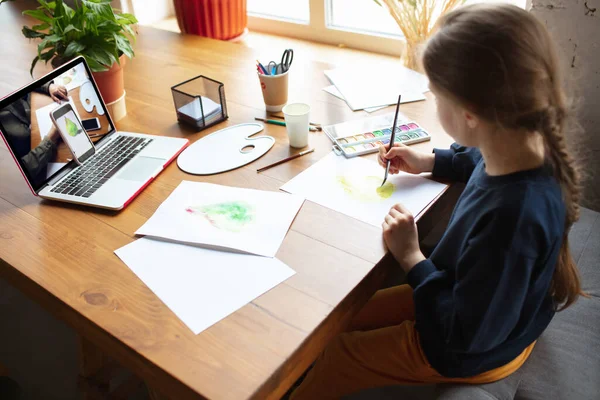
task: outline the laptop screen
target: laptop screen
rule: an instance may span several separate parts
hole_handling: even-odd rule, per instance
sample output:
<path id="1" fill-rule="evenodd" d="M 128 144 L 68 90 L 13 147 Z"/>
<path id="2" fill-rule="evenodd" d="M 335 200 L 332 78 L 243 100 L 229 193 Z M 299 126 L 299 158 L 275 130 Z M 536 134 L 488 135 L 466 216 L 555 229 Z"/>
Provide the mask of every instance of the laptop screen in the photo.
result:
<path id="1" fill-rule="evenodd" d="M 109 133 L 114 131 L 114 127 L 94 82 L 90 77 L 90 71 L 81 56 L 46 75 L 0 101 L 0 130 L 13 155 L 19 164 L 34 191 L 37 191 L 62 170 L 74 162 L 71 148 L 76 149 L 72 143 L 65 143 L 51 118 L 51 113 L 62 104 L 69 102 L 76 115 L 70 119 L 81 123 L 83 133 L 87 135 L 97 144 Z"/>

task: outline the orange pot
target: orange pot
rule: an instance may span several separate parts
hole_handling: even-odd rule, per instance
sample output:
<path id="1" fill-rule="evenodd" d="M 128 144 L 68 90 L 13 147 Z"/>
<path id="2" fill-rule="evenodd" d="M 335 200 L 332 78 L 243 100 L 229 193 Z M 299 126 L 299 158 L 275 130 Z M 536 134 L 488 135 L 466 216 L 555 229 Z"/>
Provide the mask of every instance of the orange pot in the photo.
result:
<path id="1" fill-rule="evenodd" d="M 230 40 L 243 34 L 247 24 L 247 15 L 246 0 L 174 0 L 175 9 L 179 26 L 182 33 L 188 33 L 223 40 Z"/>
<path id="2" fill-rule="evenodd" d="M 124 85 L 123 68 L 125 65 L 127 58 L 124 54 L 119 58 L 120 64 L 115 63 L 108 71 L 100 72 L 92 72 L 92 74 L 101 94 L 103 99 L 106 104 L 112 103 L 122 97 L 124 93 Z"/>

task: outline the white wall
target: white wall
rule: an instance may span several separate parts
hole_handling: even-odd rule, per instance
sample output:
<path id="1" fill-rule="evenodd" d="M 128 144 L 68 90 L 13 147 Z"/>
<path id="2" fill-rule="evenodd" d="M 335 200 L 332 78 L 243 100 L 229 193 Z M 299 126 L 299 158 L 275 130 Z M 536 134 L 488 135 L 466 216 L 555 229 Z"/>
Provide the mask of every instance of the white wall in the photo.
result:
<path id="1" fill-rule="evenodd" d="M 600 211 L 600 0 L 531 0 L 531 12 L 545 22 L 560 51 L 561 65 L 568 89 L 576 103 L 578 119 L 584 131 L 580 137 L 569 137 L 568 140 L 588 177 L 585 183 L 583 205 Z"/>

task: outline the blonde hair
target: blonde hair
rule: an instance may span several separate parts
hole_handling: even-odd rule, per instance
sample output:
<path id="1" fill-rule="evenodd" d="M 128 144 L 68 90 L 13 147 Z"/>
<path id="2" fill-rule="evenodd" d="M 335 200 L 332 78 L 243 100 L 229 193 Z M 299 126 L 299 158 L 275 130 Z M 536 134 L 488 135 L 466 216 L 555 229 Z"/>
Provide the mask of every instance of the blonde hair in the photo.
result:
<path id="1" fill-rule="evenodd" d="M 572 225 L 579 217 L 580 186 L 578 170 L 568 150 L 563 133 L 568 112 L 565 95 L 561 85 L 560 71 L 555 47 L 545 26 L 530 13 L 518 7 L 506 4 L 476 4 L 459 8 L 440 19 L 438 32 L 431 38 L 424 52 L 423 66 L 433 86 L 440 89 L 484 119 L 495 122 L 506 128 L 536 131 L 543 135 L 546 152 L 546 158 L 551 164 L 556 178 L 560 185 L 566 207 L 566 214 L 564 235 L 550 290 L 558 310 L 562 310 L 574 303 L 582 292 L 578 271 L 569 249 L 568 234 Z"/>

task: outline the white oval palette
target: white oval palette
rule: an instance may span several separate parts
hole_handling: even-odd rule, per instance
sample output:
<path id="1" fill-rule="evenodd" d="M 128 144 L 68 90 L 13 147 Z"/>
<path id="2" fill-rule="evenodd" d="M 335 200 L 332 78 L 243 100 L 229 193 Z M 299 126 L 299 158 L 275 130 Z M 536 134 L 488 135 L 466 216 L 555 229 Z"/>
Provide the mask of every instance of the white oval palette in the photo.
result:
<path id="1" fill-rule="evenodd" d="M 196 175 L 209 175 L 229 171 L 251 163 L 262 156 L 271 149 L 275 142 L 274 138 L 269 136 L 252 137 L 264 129 L 263 124 L 253 123 L 246 123 L 233 126 L 217 131 L 197 141 L 181 153 L 177 161 L 179 168 L 185 172 Z"/>

